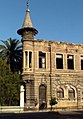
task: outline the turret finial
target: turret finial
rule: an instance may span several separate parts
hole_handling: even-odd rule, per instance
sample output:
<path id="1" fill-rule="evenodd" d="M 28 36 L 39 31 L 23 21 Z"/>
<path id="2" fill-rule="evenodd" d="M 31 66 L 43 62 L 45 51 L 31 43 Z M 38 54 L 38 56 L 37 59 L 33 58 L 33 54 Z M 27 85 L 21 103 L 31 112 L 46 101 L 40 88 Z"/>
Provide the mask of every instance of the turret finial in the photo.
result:
<path id="1" fill-rule="evenodd" d="M 28 4 L 29 0 L 27 0 L 26 3 L 27 11 L 31 11 L 29 9 L 29 2 Z"/>

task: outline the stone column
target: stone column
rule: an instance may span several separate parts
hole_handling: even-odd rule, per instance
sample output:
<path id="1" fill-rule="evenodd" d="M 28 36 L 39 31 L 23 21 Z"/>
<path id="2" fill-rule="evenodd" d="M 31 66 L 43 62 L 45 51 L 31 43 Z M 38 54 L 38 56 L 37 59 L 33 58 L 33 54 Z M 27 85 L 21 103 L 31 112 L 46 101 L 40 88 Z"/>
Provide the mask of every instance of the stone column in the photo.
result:
<path id="1" fill-rule="evenodd" d="M 63 69 L 67 69 L 67 54 L 64 53 L 63 56 Z"/>
<path id="2" fill-rule="evenodd" d="M 20 107 L 23 108 L 24 108 L 24 87 L 25 86 L 21 85 L 20 90 Z"/>

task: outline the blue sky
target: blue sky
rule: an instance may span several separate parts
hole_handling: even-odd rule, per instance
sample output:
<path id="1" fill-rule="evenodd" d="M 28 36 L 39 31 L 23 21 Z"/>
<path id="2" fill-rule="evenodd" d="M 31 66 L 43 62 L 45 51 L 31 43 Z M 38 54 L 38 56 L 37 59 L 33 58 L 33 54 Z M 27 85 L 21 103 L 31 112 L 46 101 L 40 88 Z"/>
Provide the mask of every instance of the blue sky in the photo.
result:
<path id="1" fill-rule="evenodd" d="M 33 24 L 33 25 L 39 32 L 36 38 L 41 39 L 48 40 L 52 40 L 64 42 L 81 43 L 83 43 L 83 0 L 29 0 L 29 5 L 31 17 Z M 16 38 L 20 40 L 22 38 L 17 34 L 17 30 L 22 26 L 24 19 L 26 11 L 26 0 L 0 0 L 0 39 L 5 40 L 9 38 L 9 37 Z"/>

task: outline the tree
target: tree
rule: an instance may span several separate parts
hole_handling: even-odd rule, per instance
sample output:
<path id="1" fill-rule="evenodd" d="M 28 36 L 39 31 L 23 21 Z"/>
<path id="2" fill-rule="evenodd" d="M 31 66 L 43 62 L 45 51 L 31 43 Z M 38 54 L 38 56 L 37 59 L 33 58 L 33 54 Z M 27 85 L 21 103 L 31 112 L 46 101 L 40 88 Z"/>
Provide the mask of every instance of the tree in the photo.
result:
<path id="1" fill-rule="evenodd" d="M 2 106 L 6 105 L 4 106 L 14 106 L 19 105 L 20 100 L 19 102 L 20 96 L 20 86 L 22 83 L 22 82 L 21 78 L 19 74 L 15 72 L 15 73 L 10 72 L 8 66 L 5 61 L 6 60 L 1 60 L 0 58 L 0 105 Z"/>
<path id="2" fill-rule="evenodd" d="M 15 39 L 10 38 L 5 41 L 1 40 L 1 42 L 4 44 L 0 45 L 0 58 L 1 56 L 3 60 L 4 58 L 7 62 L 8 65 L 9 63 L 9 67 L 10 69 L 13 73 L 17 71 L 21 71 L 22 67 L 22 45 L 20 41 Z"/>
<path id="3" fill-rule="evenodd" d="M 59 102 L 57 102 L 55 97 L 52 97 L 50 101 L 51 110 L 52 112 L 53 105 L 57 104 Z"/>

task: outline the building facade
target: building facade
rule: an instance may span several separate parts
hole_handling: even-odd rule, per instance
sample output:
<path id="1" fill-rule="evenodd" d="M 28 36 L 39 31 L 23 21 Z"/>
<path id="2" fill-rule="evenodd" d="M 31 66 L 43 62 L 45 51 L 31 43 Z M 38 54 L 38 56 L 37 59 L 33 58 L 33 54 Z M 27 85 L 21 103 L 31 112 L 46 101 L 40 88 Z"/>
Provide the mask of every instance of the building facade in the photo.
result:
<path id="1" fill-rule="evenodd" d="M 39 32 L 33 27 L 32 22 L 30 16 L 30 11 L 28 8 L 28 4 L 27 7 L 26 14 L 22 28 L 17 31 L 18 34 L 22 36 L 23 50 L 23 67 L 22 78 L 25 83 L 25 107 L 28 109 L 33 109 L 38 108 L 36 109 L 48 108 L 50 107 L 49 102 L 50 101 L 52 97 L 56 97 L 58 104 L 55 106 L 58 108 L 82 108 L 83 106 L 83 44 L 78 44 L 68 43 L 62 42 L 50 41 L 35 39 L 35 37 L 34 36 Z M 44 103 L 44 108 L 43 106 Z"/>

